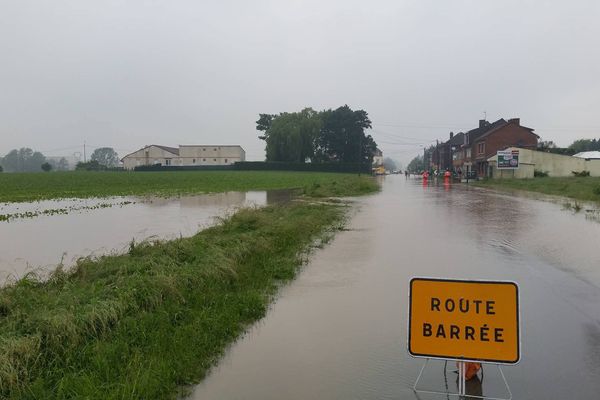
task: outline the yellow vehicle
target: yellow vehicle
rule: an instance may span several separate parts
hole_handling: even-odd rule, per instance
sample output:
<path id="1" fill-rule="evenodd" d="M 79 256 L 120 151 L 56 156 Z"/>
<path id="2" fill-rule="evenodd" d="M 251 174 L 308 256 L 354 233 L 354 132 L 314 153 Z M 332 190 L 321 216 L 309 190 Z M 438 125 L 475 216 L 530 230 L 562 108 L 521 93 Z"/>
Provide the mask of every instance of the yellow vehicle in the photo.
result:
<path id="1" fill-rule="evenodd" d="M 385 168 L 382 166 L 377 167 L 373 168 L 373 174 L 376 175 L 385 175 Z"/>

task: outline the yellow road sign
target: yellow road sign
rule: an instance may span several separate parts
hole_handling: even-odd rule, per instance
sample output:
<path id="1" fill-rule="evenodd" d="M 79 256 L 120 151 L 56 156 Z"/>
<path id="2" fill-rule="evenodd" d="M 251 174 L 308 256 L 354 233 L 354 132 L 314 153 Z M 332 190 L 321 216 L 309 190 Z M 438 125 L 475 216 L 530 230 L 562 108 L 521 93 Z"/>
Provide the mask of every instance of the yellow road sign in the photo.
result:
<path id="1" fill-rule="evenodd" d="M 412 278 L 410 284 L 408 343 L 408 351 L 412 356 L 419 357 L 449 359 L 511 364 L 517 363 L 520 358 L 520 333 L 518 285 L 514 282 L 500 281 L 477 281 L 425 278 Z"/>

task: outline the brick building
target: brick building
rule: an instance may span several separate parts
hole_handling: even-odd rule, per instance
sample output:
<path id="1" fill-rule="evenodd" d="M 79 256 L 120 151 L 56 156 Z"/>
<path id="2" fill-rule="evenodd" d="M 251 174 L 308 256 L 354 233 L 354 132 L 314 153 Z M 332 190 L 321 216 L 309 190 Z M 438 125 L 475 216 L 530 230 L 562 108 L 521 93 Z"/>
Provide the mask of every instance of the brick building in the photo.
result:
<path id="1" fill-rule="evenodd" d="M 491 123 L 485 120 L 480 120 L 478 127 L 463 133 L 451 135 L 450 140 L 440 145 L 433 154 L 439 157 L 441 169 L 461 170 L 463 174 L 473 172 L 480 177 L 488 176 L 488 159 L 498 151 L 511 147 L 517 147 L 535 150 L 539 136 L 533 133 L 533 129 L 520 125 L 520 118 L 515 118 L 507 120 L 501 119 Z"/>

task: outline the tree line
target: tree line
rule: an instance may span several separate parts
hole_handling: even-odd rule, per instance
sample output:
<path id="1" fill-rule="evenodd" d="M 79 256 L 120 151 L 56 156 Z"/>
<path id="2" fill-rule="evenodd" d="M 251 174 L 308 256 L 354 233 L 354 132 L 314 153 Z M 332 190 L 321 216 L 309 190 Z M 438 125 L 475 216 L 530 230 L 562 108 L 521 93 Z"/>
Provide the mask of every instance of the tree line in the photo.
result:
<path id="1" fill-rule="evenodd" d="M 43 171 L 48 172 L 53 170 L 60 171 L 65 171 L 72 169 L 69 164 L 66 158 L 54 159 L 49 159 L 42 153 L 25 147 L 18 149 L 14 149 L 8 152 L 4 157 L 0 157 L 0 172 L 38 172 Z M 117 166 L 119 161 L 117 153 L 110 147 L 98 148 L 92 153 L 89 162 L 84 163 L 79 162 L 75 168 L 80 170 L 103 169 Z"/>
<path id="2" fill-rule="evenodd" d="M 321 111 L 316 111 L 311 108 L 306 108 L 298 112 L 285 112 L 278 114 L 259 114 L 259 118 L 256 122 L 256 129 L 263 133 L 258 137 L 266 142 L 266 160 L 278 162 L 317 163 L 331 162 L 371 164 L 377 145 L 370 135 L 365 134 L 365 129 L 371 128 L 371 123 L 365 110 L 352 110 L 349 106 L 345 105 L 334 110 L 330 109 Z"/>
<path id="3" fill-rule="evenodd" d="M 557 147 L 553 141 L 542 141 L 538 142 L 538 149 L 544 151 L 553 153 L 569 155 L 573 155 L 581 152 L 592 151 L 600 151 L 600 139 L 592 138 L 594 139 L 579 139 L 575 140 L 572 144 L 565 148 Z"/>

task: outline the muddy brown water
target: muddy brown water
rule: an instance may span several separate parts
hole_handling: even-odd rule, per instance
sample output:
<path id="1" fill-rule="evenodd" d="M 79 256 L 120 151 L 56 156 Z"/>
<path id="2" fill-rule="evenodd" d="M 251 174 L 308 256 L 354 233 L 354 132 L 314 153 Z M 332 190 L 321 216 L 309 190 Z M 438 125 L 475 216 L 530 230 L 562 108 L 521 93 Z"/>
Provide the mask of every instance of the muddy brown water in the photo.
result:
<path id="1" fill-rule="evenodd" d="M 558 203 L 496 193 L 462 185 L 446 187 L 432 183 L 425 187 L 417 180 L 407 180 L 402 176 L 387 176 L 381 193 L 358 200 L 348 231 L 340 232 L 329 246 L 317 252 L 295 281 L 283 289 L 265 318 L 250 328 L 246 335 L 229 348 L 224 357 L 203 382 L 193 388 L 190 399 L 438 399 L 446 396 L 415 394 L 411 388 L 424 361 L 408 356 L 406 348 L 408 283 L 411 276 L 514 280 L 520 284 L 522 343 L 521 363 L 503 368 L 514 399 L 600 399 L 600 224 L 565 209 Z M 427 389 L 457 391 L 455 365 L 441 361 L 432 361 L 426 369 L 420 386 Z M 470 382 L 467 388 L 470 394 L 497 397 L 509 397 L 497 368 L 485 364 L 483 380 Z"/>
<path id="2" fill-rule="evenodd" d="M 291 191 L 274 191 L 232 192 L 170 198 L 152 197 L 123 197 L 103 199 L 85 199 L 45 201 L 25 203 L 0 203 L 0 214 L 9 215 L 30 213 L 31 218 L 16 218 L 0 222 L 0 285 L 18 278 L 29 272 L 35 272 L 43 276 L 62 262 L 67 267 L 73 265 L 76 259 L 80 257 L 126 252 L 131 241 L 162 239 L 172 239 L 181 236 L 191 236 L 199 230 L 215 223 L 217 216 L 222 216 L 238 207 L 255 205 L 259 206 L 289 200 Z M 44 210 L 61 210 L 68 210 L 67 214 L 44 214 Z"/>

